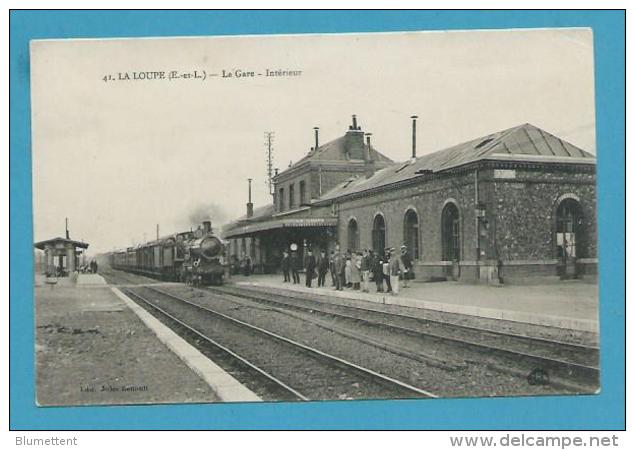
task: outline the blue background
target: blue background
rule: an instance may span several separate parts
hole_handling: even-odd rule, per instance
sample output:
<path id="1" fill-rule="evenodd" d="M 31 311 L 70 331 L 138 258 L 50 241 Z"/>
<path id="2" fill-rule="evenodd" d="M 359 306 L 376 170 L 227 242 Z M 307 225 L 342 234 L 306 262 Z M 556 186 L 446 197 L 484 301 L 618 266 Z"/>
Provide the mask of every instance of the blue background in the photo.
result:
<path id="1" fill-rule="evenodd" d="M 623 429 L 625 425 L 625 258 L 625 13 L 621 11 L 401 11 L 377 12 L 343 11 L 284 12 L 264 11 L 241 12 L 161 11 L 12 11 L 10 27 L 10 264 L 10 424 L 13 429 L 433 429 Z M 458 29 L 525 28 L 530 27 L 592 27 L 594 34 L 597 132 L 600 284 L 602 393 L 596 396 L 402 401 L 330 402 L 300 404 L 243 404 L 38 408 L 34 404 L 34 349 L 31 157 L 30 146 L 29 40 L 48 38 L 101 38 L 112 37 L 392 31 Z"/>

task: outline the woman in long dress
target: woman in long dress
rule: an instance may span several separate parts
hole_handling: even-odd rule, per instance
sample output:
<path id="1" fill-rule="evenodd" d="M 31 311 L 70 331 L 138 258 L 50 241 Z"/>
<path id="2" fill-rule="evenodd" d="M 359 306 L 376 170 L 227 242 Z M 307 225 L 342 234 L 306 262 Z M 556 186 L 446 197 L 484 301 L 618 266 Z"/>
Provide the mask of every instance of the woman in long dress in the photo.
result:
<path id="1" fill-rule="evenodd" d="M 354 290 L 359 290 L 361 281 L 361 274 L 360 270 L 361 266 L 361 256 L 357 253 L 353 253 L 351 259 L 351 280 L 352 286 Z"/>
<path id="2" fill-rule="evenodd" d="M 351 287 L 351 256 L 350 252 L 347 252 L 346 258 L 345 269 L 345 283 L 346 287 Z"/>

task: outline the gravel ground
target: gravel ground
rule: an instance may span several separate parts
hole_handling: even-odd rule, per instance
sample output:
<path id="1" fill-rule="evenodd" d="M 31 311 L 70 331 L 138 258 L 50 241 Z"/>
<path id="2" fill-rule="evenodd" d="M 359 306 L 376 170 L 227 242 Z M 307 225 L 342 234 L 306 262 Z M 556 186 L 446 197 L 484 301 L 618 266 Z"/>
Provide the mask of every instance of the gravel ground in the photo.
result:
<path id="1" fill-rule="evenodd" d="M 163 296 L 144 288 L 134 290 L 161 308 L 174 315 L 196 329 L 242 356 L 312 400 L 410 398 L 416 395 L 410 392 L 404 394 L 403 389 L 385 385 L 348 368 L 343 368 L 328 362 L 323 358 L 316 357 L 288 343 L 283 342 L 200 310 L 185 303 Z"/>
<path id="2" fill-rule="evenodd" d="M 484 318 L 473 316 L 442 312 L 418 308 L 414 308 L 396 305 L 385 305 L 352 299 L 346 299 L 328 295 L 328 290 L 319 294 L 299 292 L 292 292 L 288 290 L 262 286 L 256 288 L 237 284 L 235 287 L 252 290 L 256 292 L 268 292 L 284 297 L 290 296 L 305 299 L 323 301 L 328 303 L 375 309 L 381 311 L 405 314 L 417 317 L 426 318 L 498 331 L 513 333 L 585 345 L 599 345 L 599 338 L 597 333 L 537 325 L 518 322 Z"/>
<path id="3" fill-rule="evenodd" d="M 458 370 L 446 370 L 387 352 L 378 348 L 327 330 L 313 323 L 274 311 L 270 308 L 248 306 L 213 295 L 182 286 L 163 290 L 177 293 L 188 297 L 193 301 L 205 305 L 236 318 L 275 332 L 326 352 L 432 392 L 444 397 L 489 396 L 533 395 L 551 395 L 559 393 L 572 393 L 565 390 L 547 386 L 530 385 L 525 378 L 491 369 L 485 362 L 466 357 Z M 449 352 L 439 351 L 439 347 L 435 345 L 438 355 L 444 355 L 455 360 L 462 359 L 461 350 L 454 348 Z M 436 349 L 424 349 L 431 352 Z"/>
<path id="4" fill-rule="evenodd" d="M 177 403 L 185 402 L 214 402 L 219 400 L 211 388 L 166 347 L 155 336 L 108 288 L 54 288 L 43 287 L 35 289 L 36 311 L 36 357 L 37 401 L 40 406 L 106 404 Z"/>

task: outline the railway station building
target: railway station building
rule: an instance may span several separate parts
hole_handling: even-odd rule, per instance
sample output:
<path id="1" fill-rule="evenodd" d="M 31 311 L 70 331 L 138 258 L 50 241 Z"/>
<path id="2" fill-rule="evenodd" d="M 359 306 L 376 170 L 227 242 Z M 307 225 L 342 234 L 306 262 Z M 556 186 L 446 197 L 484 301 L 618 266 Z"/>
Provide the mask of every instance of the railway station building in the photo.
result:
<path id="1" fill-rule="evenodd" d="M 248 201 L 246 214 L 223 228 L 223 238 L 230 240 L 230 257 L 250 256 L 257 271 L 270 273 L 278 269 L 283 250 L 295 243 L 301 258 L 308 247 L 332 250 L 336 245 L 338 219 L 330 204 L 316 205 L 317 200 L 341 183 L 390 166 L 394 162 L 364 141 L 364 132 L 353 115 L 352 123 L 344 135 L 320 145 L 318 129 L 315 129 L 315 144 L 306 155 L 273 178 L 274 188 L 273 203 L 257 209 Z"/>
<path id="2" fill-rule="evenodd" d="M 342 249 L 358 250 L 366 248 L 381 252 L 384 248 L 406 246 L 414 260 L 414 272 L 418 281 L 456 280 L 467 282 L 504 283 L 526 282 L 537 277 L 559 279 L 597 276 L 597 253 L 595 156 L 531 124 L 524 124 L 417 157 L 413 119 L 413 146 L 410 159 L 395 163 L 375 150 L 354 122 L 345 136 L 318 148 L 275 178 L 275 202 L 228 225 L 224 235 L 231 241 L 230 251 L 238 255 L 249 252 L 259 269 L 265 272 L 276 271 L 279 253 L 293 241 L 302 249 L 307 244 L 331 250 L 338 242 Z M 332 147 L 339 148 L 320 163 L 319 154 Z M 345 144 L 355 134 L 355 148 Z M 333 155 L 342 156 L 333 162 Z"/>

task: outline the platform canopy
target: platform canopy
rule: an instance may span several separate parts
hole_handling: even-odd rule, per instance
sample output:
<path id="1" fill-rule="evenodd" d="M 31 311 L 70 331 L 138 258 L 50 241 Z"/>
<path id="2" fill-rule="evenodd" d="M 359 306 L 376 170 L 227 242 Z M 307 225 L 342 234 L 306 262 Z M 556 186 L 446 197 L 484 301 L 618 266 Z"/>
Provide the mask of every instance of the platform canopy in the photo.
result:
<path id="1" fill-rule="evenodd" d="M 44 251 L 43 271 L 47 274 L 53 274 L 66 276 L 74 272 L 78 266 L 77 253 L 77 249 L 87 249 L 89 245 L 88 243 L 73 240 L 69 238 L 56 237 L 56 238 L 41 241 L 34 244 L 35 248 Z"/>
<path id="2" fill-rule="evenodd" d="M 64 248 L 68 245 L 71 245 L 77 248 L 87 249 L 90 245 L 87 243 L 59 237 L 54 238 L 38 242 L 33 245 L 40 250 L 44 250 L 48 248 Z"/>
<path id="3" fill-rule="evenodd" d="M 241 225 L 243 226 L 237 226 L 230 231 L 226 231 L 225 236 L 226 239 L 247 235 L 258 232 L 284 228 L 317 227 L 335 227 L 337 224 L 337 218 L 331 217 L 311 217 L 309 218 L 301 218 L 275 219 L 263 222 Z"/>

